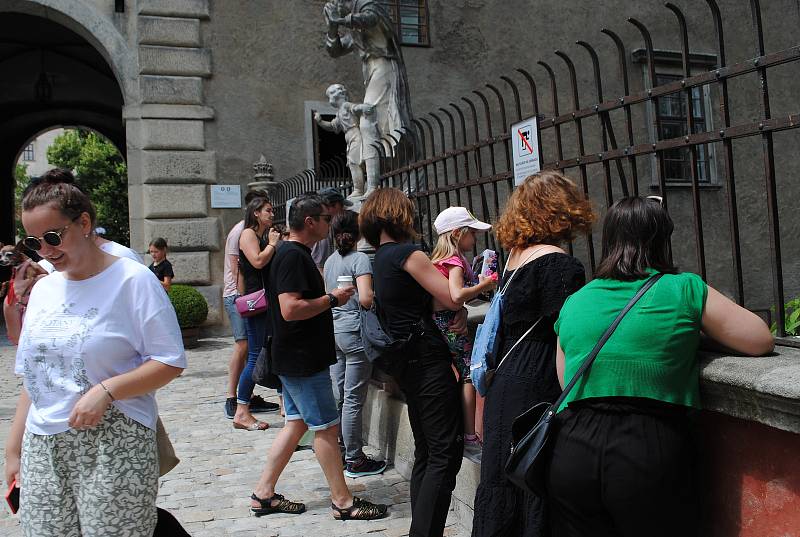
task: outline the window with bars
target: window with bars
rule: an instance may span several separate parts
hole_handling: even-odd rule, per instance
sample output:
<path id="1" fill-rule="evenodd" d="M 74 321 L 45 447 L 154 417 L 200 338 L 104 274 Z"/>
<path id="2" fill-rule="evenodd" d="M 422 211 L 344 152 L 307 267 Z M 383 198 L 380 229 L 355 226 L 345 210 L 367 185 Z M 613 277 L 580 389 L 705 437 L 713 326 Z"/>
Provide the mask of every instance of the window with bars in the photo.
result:
<path id="1" fill-rule="evenodd" d="M 30 144 L 24 148 L 22 155 L 23 161 L 34 161 L 35 159 L 34 146 L 32 142 L 31 144 Z"/>
<path id="2" fill-rule="evenodd" d="M 385 7 L 395 25 L 401 45 L 424 46 L 430 46 L 429 21 L 427 0 L 381 0 L 381 4 Z"/>
<path id="3" fill-rule="evenodd" d="M 682 137 L 687 134 L 687 109 L 686 92 L 682 91 L 658 98 L 658 105 L 660 120 L 659 139 L 663 140 Z M 688 147 L 665 150 L 663 154 L 666 181 L 684 183 L 692 181 L 691 168 L 691 153 Z M 705 89 L 701 86 L 691 89 L 694 126 L 694 133 L 706 132 L 708 128 L 706 116 Z M 700 144 L 697 148 L 697 174 L 699 183 L 711 183 L 709 146 Z M 657 74 L 657 85 L 661 85 L 670 83 L 683 78 L 677 75 Z"/>

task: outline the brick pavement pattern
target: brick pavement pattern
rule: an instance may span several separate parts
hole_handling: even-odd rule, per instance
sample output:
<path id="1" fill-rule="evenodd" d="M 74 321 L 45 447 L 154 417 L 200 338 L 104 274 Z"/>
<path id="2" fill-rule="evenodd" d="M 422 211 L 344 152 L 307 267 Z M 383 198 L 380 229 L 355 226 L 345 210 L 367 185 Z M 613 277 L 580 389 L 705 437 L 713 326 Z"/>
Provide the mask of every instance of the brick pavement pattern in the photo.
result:
<path id="1" fill-rule="evenodd" d="M 250 515 L 248 498 L 261 471 L 267 451 L 283 420 L 277 412 L 256 415 L 271 426 L 265 433 L 234 430 L 231 421 L 223 417 L 224 390 L 231 347 L 229 338 L 203 339 L 201 347 L 187 351 L 189 367 L 184 374 L 158 393 L 160 413 L 182 463 L 160 480 L 158 505 L 174 514 L 193 537 L 348 536 L 395 537 L 407 535 L 410 521 L 409 484 L 391 466 L 383 475 L 347 480 L 352 492 L 368 499 L 390 505 L 390 517 L 376 521 L 335 521 L 330 514 L 328 489 L 321 470 L 311 450 L 295 453 L 278 483 L 278 491 L 290 499 L 305 502 L 309 511 L 300 515 L 275 514 L 259 518 Z M 0 345 L 0 436 L 4 445 L 13 415 L 20 382 L 13 374 L 14 348 Z M 0 536 L 20 536 L 18 520 L 4 505 L 0 508 Z M 466 537 L 466 532 L 458 526 L 451 511 L 445 533 L 446 537 Z M 277 402 L 277 392 L 258 388 L 265 399 Z"/>

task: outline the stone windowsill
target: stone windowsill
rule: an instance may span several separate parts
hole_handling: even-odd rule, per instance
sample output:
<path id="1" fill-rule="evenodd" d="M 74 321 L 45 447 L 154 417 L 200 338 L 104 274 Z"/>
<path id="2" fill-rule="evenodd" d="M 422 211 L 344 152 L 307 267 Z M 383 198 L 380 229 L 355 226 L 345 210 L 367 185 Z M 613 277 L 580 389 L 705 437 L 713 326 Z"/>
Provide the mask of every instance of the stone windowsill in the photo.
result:
<path id="1" fill-rule="evenodd" d="M 729 356 L 703 352 L 699 355 L 701 362 L 701 394 L 704 409 L 715 411 L 739 418 L 757 422 L 786 431 L 800 434 L 800 349 L 786 346 L 776 346 L 775 352 L 771 356 L 757 357 Z M 468 308 L 470 325 L 475 325 L 483 320 L 488 304 Z"/>

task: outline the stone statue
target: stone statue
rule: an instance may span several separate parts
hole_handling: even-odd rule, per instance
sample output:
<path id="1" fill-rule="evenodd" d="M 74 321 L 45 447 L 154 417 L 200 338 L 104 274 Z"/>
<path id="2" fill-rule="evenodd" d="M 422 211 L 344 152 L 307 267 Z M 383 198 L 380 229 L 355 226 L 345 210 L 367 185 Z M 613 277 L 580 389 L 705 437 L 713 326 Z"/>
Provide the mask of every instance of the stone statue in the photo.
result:
<path id="1" fill-rule="evenodd" d="M 315 114 L 314 119 L 321 128 L 334 132 L 340 132 L 344 133 L 347 146 L 347 160 L 354 186 L 353 191 L 348 198 L 357 199 L 368 196 L 379 182 L 379 169 L 377 155 L 373 148 L 364 147 L 364 140 L 378 139 L 379 135 L 376 119 L 376 106 L 371 104 L 358 104 L 349 102 L 346 88 L 341 84 L 333 84 L 327 88 L 326 92 L 330 105 L 337 110 L 336 117 L 330 122 L 322 120 L 319 113 Z M 362 163 L 366 164 L 368 189 L 364 191 L 364 173 L 362 167 Z"/>
<path id="2" fill-rule="evenodd" d="M 380 135 L 391 135 L 398 139 L 404 132 L 413 132 L 410 120 L 412 114 L 406 73 L 398 38 L 395 32 L 395 27 L 385 9 L 376 0 L 329 0 L 323 8 L 327 23 L 326 49 L 331 56 L 336 58 L 357 50 L 361 58 L 365 89 L 364 104 L 374 105 L 378 130 L 376 138 L 370 129 L 361 129 L 362 145 L 362 156 L 367 164 L 368 191 L 378 187 L 378 175 L 371 176 L 369 172 L 370 158 L 378 156 L 373 144 L 381 142 Z"/>

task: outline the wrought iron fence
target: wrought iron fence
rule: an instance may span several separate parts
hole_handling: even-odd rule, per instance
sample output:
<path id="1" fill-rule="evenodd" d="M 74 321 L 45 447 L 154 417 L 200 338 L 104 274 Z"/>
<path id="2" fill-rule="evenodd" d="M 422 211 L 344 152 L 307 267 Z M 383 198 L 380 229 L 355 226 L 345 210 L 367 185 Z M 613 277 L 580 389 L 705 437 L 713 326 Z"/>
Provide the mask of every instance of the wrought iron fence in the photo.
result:
<path id="1" fill-rule="evenodd" d="M 585 40 L 575 43 L 586 53 L 592 69 L 593 105 L 581 105 L 576 63 L 566 51 L 555 51 L 556 60 L 567 69 L 571 110 L 559 111 L 559 92 L 564 90 L 551 63 L 541 60 L 537 62 L 548 85 L 551 116 L 540 113 L 539 86 L 529 70 L 521 68 L 499 80 L 413 120 L 415 132 L 401 137 L 397 133 L 378 148 L 382 155 L 382 185 L 403 188 L 418 206 L 417 226 L 424 242 L 434 242 L 432 220 L 438 212 L 450 205 L 464 205 L 484 220 L 494 221 L 514 187 L 509 123 L 535 114 L 539 121 L 543 168 L 578 173 L 578 182 L 588 195 L 591 186 L 602 184 L 601 205 L 610 206 L 617 196 L 637 195 L 650 178 L 650 188 L 660 194 L 666 206 L 682 197 L 668 187 L 665 164 L 676 149 L 688 151 L 690 163 L 690 195 L 688 201 L 693 227 L 695 269 L 707 280 L 709 247 L 730 249 L 732 281 L 729 290 L 739 304 L 746 305 L 741 228 L 749 223 L 740 221 L 734 141 L 749 138 L 761 140 L 769 258 L 772 279 L 769 303 L 773 304 L 778 336 L 784 336 L 785 308 L 785 292 L 774 146 L 775 133 L 800 127 L 799 113 L 772 115 L 768 74 L 775 67 L 800 61 L 800 45 L 769 53 L 765 49 L 761 1 L 749 0 L 755 56 L 730 64 L 727 59 L 722 14 L 715 0 L 707 0 L 692 17 L 706 18 L 715 31 L 716 65 L 706 72 L 692 74 L 692 57 L 685 15 L 675 4 L 664 4 L 673 15 L 680 42 L 681 77 L 667 83 L 658 84 L 653 39 L 646 25 L 635 18 L 628 19 L 644 41 L 644 50 L 639 53 L 646 65 L 645 90 L 632 93 L 628 65 L 629 49 L 617 33 L 609 29 L 600 30 L 616 50 L 617 67 L 624 94 L 610 99 L 603 94 L 603 72 L 596 48 Z M 700 153 L 713 146 L 722 154 L 718 167 L 720 195 L 726 197 L 728 244 L 706 244 L 701 198 Z M 752 74 L 758 79 L 758 100 L 748 105 L 759 110 L 759 120 L 732 124 L 728 82 Z M 678 95 L 684 107 L 685 134 L 679 137 L 663 137 L 660 101 Z M 714 89 L 719 127 L 707 130 L 696 124 L 697 88 Z M 578 249 L 594 273 L 598 253 L 591 235 L 569 247 Z M 633 117 L 642 111 L 651 124 L 643 136 Z M 750 306 L 771 318 L 769 306 Z M 587 140 L 600 143 L 597 151 L 586 150 Z M 574 143 L 565 142 L 564 130 L 574 132 Z M 586 136 L 584 125 L 594 124 L 596 134 Z M 485 243 L 504 254 L 489 235 Z M 651 160 L 651 178 L 645 177 Z"/>
<path id="2" fill-rule="evenodd" d="M 346 196 L 351 193 L 353 187 L 345 156 L 340 156 L 323 163 L 316 169 L 310 168 L 302 171 L 290 177 L 280 180 L 277 184 L 277 188 L 273 195 L 275 222 L 286 222 L 286 205 L 287 201 L 305 192 L 315 191 L 328 186 L 336 187 Z"/>

